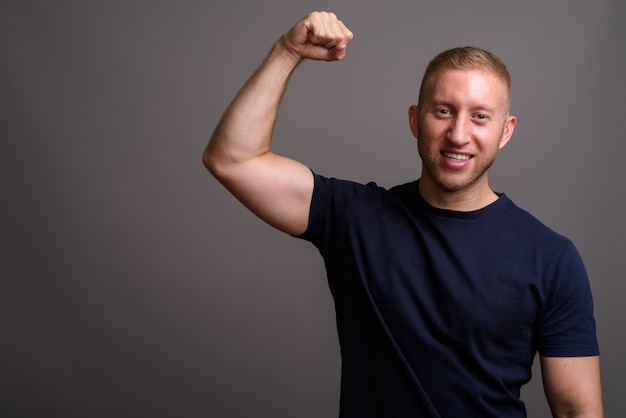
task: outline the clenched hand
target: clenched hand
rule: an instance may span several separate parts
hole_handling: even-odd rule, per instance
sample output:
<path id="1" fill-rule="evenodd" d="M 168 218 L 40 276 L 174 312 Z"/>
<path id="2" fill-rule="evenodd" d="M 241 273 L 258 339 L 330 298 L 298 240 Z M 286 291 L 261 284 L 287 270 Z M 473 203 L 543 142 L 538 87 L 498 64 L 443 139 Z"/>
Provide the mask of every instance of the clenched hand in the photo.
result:
<path id="1" fill-rule="evenodd" d="M 300 59 L 308 59 L 329 61 L 340 60 L 345 56 L 347 44 L 353 39 L 353 34 L 334 13 L 328 12 L 312 12 L 285 33 L 279 41 L 288 53 Z"/>

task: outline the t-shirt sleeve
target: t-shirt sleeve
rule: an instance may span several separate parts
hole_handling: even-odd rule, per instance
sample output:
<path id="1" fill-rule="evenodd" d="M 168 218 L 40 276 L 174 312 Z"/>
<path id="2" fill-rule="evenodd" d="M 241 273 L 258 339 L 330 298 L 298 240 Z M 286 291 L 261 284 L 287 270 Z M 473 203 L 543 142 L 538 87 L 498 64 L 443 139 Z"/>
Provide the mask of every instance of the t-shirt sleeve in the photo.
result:
<path id="1" fill-rule="evenodd" d="M 297 238 L 300 238 L 309 241 L 318 246 L 321 238 L 324 234 L 325 227 L 324 226 L 325 221 L 329 216 L 329 207 L 332 200 L 332 180 L 313 173 L 314 181 L 314 187 L 310 207 L 307 230 Z"/>
<path id="2" fill-rule="evenodd" d="M 599 354 L 593 310 L 593 303 L 589 281 L 581 258 L 571 241 L 555 259 L 549 290 L 544 306 L 540 313 L 537 330 L 538 351 L 540 355 L 550 357 L 564 357 L 593 356 Z"/>
<path id="3" fill-rule="evenodd" d="M 376 188 L 376 184 L 372 182 L 366 185 L 351 181 L 325 177 L 313 172 L 314 182 L 314 188 L 310 208 L 309 218 L 307 230 L 297 238 L 304 239 L 313 243 L 320 251 L 323 255 L 328 248 L 328 244 L 332 241 L 332 234 L 336 232 L 336 227 L 347 207 L 358 198 L 361 193 L 366 193 Z"/>

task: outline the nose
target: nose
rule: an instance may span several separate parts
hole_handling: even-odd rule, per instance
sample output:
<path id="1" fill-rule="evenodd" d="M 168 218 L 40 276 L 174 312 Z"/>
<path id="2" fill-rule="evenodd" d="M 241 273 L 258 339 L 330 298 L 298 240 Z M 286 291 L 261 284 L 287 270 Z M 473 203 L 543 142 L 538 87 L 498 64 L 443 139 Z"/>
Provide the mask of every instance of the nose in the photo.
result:
<path id="1" fill-rule="evenodd" d="M 459 115 L 458 115 L 452 119 L 448 130 L 447 137 L 448 141 L 453 145 L 457 147 L 461 147 L 469 142 L 471 133 L 470 131 L 471 127 L 468 119 Z"/>

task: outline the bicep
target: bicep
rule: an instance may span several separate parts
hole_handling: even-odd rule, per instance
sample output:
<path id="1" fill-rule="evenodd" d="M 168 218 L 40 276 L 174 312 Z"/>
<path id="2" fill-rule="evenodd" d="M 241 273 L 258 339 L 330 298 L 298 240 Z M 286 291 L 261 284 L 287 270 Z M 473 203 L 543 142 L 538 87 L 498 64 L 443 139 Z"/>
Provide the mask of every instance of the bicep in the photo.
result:
<path id="1" fill-rule="evenodd" d="M 299 235 L 305 231 L 307 227 L 314 182 L 311 170 L 302 163 L 279 155 L 269 152 L 263 155 L 239 164 L 235 164 L 216 177 L 235 197 L 257 216 L 275 228 L 292 235 Z"/>
<path id="2" fill-rule="evenodd" d="M 588 417 L 603 417 L 601 394 L 599 356 L 579 357 L 547 357 L 541 356 L 541 365 L 544 389 L 553 416 L 558 417 L 583 416 Z"/>

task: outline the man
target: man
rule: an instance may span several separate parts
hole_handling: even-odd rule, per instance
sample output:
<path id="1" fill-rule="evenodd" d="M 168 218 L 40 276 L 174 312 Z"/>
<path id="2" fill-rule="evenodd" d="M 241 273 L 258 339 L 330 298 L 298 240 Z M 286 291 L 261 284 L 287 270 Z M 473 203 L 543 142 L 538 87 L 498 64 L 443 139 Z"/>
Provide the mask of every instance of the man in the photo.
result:
<path id="1" fill-rule="evenodd" d="M 526 409 L 519 398 L 521 386 L 530 380 L 534 352 L 539 351 L 546 396 L 554 417 L 601 417 L 603 413 L 600 386 L 598 351 L 589 282 L 578 254 L 570 241 L 552 232 L 502 194 L 491 191 L 487 173 L 498 152 L 511 139 L 517 119 L 510 115 L 510 77 L 504 65 L 493 55 L 479 48 L 458 48 L 443 52 L 429 64 L 421 85 L 418 103 L 409 108 L 409 122 L 422 162 L 421 179 L 390 189 L 321 177 L 302 164 L 270 152 L 270 142 L 278 108 L 292 71 L 303 59 L 341 61 L 353 34 L 333 13 L 317 12 L 309 14 L 278 40 L 264 62 L 234 99 L 217 127 L 204 154 L 204 164 L 245 206 L 277 229 L 313 242 L 324 258 L 336 310 L 342 361 L 340 417 L 524 417 Z"/>

